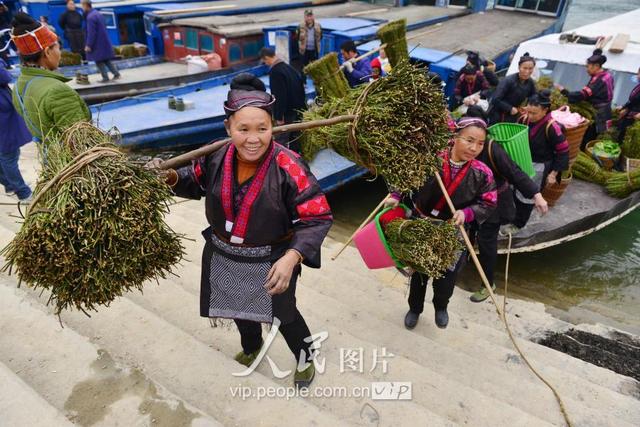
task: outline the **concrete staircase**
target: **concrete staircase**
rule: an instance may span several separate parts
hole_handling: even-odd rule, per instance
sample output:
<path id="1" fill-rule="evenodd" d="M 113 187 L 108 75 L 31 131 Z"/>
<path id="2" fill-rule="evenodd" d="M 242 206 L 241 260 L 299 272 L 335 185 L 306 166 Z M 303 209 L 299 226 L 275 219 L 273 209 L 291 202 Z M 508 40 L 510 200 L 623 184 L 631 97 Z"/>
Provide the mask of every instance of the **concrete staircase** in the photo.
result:
<path id="1" fill-rule="evenodd" d="M 321 344 L 325 371 L 316 377 L 309 397 L 245 399 L 233 394 L 241 390 L 284 392 L 292 383 L 292 377 L 277 378 L 266 358 L 254 373 L 245 377 L 233 376 L 244 369 L 232 359 L 241 346 L 236 328 L 214 327 L 197 315 L 202 239 L 199 232 L 206 227 L 202 200 L 175 204 L 166 221 L 176 230 L 195 240 L 184 240 L 188 255 L 174 277 L 147 285 L 143 294 L 131 292 L 88 318 L 83 313 L 65 312 L 61 317 L 64 329 L 46 304 L 47 297 L 25 286 L 18 287 L 15 276 L 0 276 L 0 426 L 51 426 L 84 425 L 115 426 L 318 425 L 420 425 L 527 426 L 564 425 L 553 394 L 532 374 L 517 355 L 490 303 L 471 304 L 465 291 L 457 289 L 450 306 L 451 323 L 445 331 L 435 327 L 429 303 L 415 331 L 405 331 L 402 322 L 407 308 L 405 282 L 392 271 L 367 271 L 354 248 L 348 248 L 336 262 L 329 259 L 340 243 L 327 239 L 324 249 L 324 264 L 321 270 L 304 269 L 297 290 L 298 305 L 313 333 L 328 332 L 328 339 Z M 575 426 L 640 426 L 639 384 L 633 380 L 531 342 L 546 330 L 562 330 L 572 326 L 547 314 L 543 305 L 511 299 L 507 307 L 509 318 L 520 344 L 535 366 L 559 389 Z M 411 382 L 412 400 L 375 400 L 366 395 L 343 397 L 340 393 L 370 390 L 373 382 Z M 4 246 L 19 228 L 16 207 L 0 206 L 0 246 Z M 294 361 L 283 339 L 279 335 L 267 353 L 279 370 L 294 370 Z M 363 370 L 341 369 L 341 351 L 363 351 Z M 24 150 L 22 164 L 28 181 L 35 182 L 35 156 L 31 146 Z M 386 349 L 388 370 L 372 366 L 374 351 L 381 355 Z"/>

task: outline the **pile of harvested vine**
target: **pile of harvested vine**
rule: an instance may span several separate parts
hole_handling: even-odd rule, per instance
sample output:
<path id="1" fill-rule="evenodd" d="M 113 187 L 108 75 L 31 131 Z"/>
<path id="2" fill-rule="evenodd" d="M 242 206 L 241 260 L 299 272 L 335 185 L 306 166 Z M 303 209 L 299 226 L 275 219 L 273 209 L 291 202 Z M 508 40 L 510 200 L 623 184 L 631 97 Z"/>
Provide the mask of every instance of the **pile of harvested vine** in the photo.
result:
<path id="1" fill-rule="evenodd" d="M 164 215 L 168 210 L 168 203 L 172 196 L 170 189 L 157 174 L 132 163 L 111 141 L 111 136 L 87 123 L 78 123 L 62 134 L 62 143 L 48 142 L 46 156 L 32 202 L 20 230 L 9 245 L 1 251 L 7 263 L 2 270 L 15 270 L 21 282 L 52 292 L 48 302 L 55 305 L 57 315 L 64 309 L 75 308 L 84 312 L 109 303 L 125 292 L 134 289 L 141 289 L 145 281 L 164 277 L 183 256 L 183 248 L 178 236 L 164 223 Z"/>
<path id="2" fill-rule="evenodd" d="M 318 94 L 323 100 L 327 100 L 331 98 L 342 98 L 349 92 L 349 86 L 345 76 L 339 66 L 338 58 L 336 52 L 332 52 L 309 64 L 304 69 L 304 73 L 309 75 L 314 82 L 315 87 Z"/>
<path id="3" fill-rule="evenodd" d="M 390 222 L 385 226 L 384 233 L 388 243 L 395 257 L 404 265 L 435 279 L 443 276 L 445 271 L 454 264 L 463 246 L 458 237 L 457 228 L 451 223 L 424 218 L 411 220 L 397 219 Z"/>
<path id="4" fill-rule="evenodd" d="M 402 19 L 400 20 L 392 21 L 384 25 L 377 31 L 377 35 L 383 45 L 387 45 L 384 49 L 387 57 L 392 68 L 404 61 L 409 61 L 409 56 L 406 35 L 406 19 Z"/>
<path id="5" fill-rule="evenodd" d="M 353 122 L 309 130 L 304 133 L 303 154 L 306 159 L 311 160 L 318 149 L 329 146 L 343 156 L 383 177 L 391 187 L 404 192 L 421 187 L 429 176 L 437 173 L 440 163 L 437 153 L 446 148 L 450 137 L 445 100 L 441 88 L 427 77 L 425 69 L 404 61 L 397 65 L 388 76 L 349 91 L 345 98 L 328 100 L 321 107 L 307 111 L 304 115 L 304 121 L 320 119 L 343 115 L 355 114 L 357 118 Z"/>

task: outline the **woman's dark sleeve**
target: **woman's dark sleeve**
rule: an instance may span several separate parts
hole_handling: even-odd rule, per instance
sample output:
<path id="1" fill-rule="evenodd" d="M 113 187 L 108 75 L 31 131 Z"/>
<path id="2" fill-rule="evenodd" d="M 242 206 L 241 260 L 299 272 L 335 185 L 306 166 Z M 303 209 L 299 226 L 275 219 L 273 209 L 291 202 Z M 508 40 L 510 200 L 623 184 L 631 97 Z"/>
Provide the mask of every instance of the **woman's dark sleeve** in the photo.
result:
<path id="1" fill-rule="evenodd" d="M 488 166 L 481 162 L 476 160 L 472 167 L 481 169 L 482 175 L 482 180 L 479 184 L 477 191 L 477 197 L 475 203 L 462 209 L 465 216 L 465 223 L 470 223 L 475 220 L 480 224 L 484 223 L 493 213 L 497 206 L 498 197 L 495 179 L 491 170 Z"/>
<path id="2" fill-rule="evenodd" d="M 570 92 L 566 90 L 562 92 L 566 97 L 567 95 L 569 103 L 576 103 L 585 100 L 589 100 L 594 94 L 601 90 L 606 90 L 605 83 L 600 79 L 594 82 L 590 82 L 579 91 Z"/>
<path id="3" fill-rule="evenodd" d="M 311 172 L 306 162 L 291 152 L 281 151 L 277 156 L 276 160 L 285 177 L 285 195 L 288 212 L 293 224 L 293 237 L 288 249 L 294 249 L 302 255 L 304 264 L 313 268 L 319 268 L 321 264 L 321 246 L 333 222 L 332 213 L 327 200 L 320 187 L 315 177 Z"/>
<path id="4" fill-rule="evenodd" d="M 207 157 L 202 157 L 193 161 L 191 165 L 180 168 L 176 170 L 178 177 L 176 184 L 172 186 L 173 191 L 177 196 L 185 198 L 198 200 L 205 195 L 207 172 Z"/>
<path id="5" fill-rule="evenodd" d="M 504 78 L 499 84 L 494 93 L 492 100 L 493 105 L 498 111 L 506 113 L 511 115 L 511 110 L 513 106 L 504 100 L 504 99 L 508 93 L 512 88 L 512 78 Z"/>
<path id="6" fill-rule="evenodd" d="M 535 194 L 539 192 L 539 188 L 531 178 L 515 163 L 501 146 L 496 143 L 492 143 L 491 149 L 492 151 L 492 157 L 498 172 L 501 175 L 527 198 L 531 199 Z"/>
<path id="7" fill-rule="evenodd" d="M 549 143 L 553 146 L 554 152 L 554 157 L 552 162 L 551 169 L 558 172 L 564 171 L 569 168 L 569 145 L 564 134 L 562 129 L 558 123 L 553 122 L 547 132 L 547 136 Z"/>

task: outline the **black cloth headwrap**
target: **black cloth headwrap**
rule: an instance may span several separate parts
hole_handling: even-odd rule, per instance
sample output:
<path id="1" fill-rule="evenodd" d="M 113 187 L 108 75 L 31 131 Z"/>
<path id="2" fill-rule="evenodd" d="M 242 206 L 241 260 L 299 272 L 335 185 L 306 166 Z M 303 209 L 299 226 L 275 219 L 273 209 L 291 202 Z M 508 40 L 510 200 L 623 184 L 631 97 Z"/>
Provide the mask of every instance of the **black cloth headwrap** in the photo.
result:
<path id="1" fill-rule="evenodd" d="M 236 112 L 245 107 L 254 107 L 262 109 L 266 111 L 271 115 L 275 99 L 272 95 L 266 92 L 257 90 L 232 89 L 228 92 L 227 99 L 224 103 L 224 108 L 227 119 Z"/>
<path id="2" fill-rule="evenodd" d="M 603 53 L 604 52 L 600 49 L 596 49 L 595 51 L 594 49 L 592 56 L 591 56 L 587 59 L 587 63 L 592 64 L 597 64 L 601 66 L 607 61 L 607 57 L 601 53 Z"/>
<path id="3" fill-rule="evenodd" d="M 534 66 L 536 62 L 534 58 L 530 56 L 531 55 L 527 52 L 519 58 L 518 66 L 526 62 L 533 62 Z"/>
<path id="4" fill-rule="evenodd" d="M 551 94 L 549 90 L 543 90 L 531 96 L 528 101 L 530 105 L 538 105 L 543 107 L 547 107 L 547 108 L 551 106 L 551 100 L 550 98 Z"/>
<path id="5" fill-rule="evenodd" d="M 478 69 L 473 65 L 469 64 L 467 64 L 463 67 L 462 72 L 465 75 L 475 75 Z"/>

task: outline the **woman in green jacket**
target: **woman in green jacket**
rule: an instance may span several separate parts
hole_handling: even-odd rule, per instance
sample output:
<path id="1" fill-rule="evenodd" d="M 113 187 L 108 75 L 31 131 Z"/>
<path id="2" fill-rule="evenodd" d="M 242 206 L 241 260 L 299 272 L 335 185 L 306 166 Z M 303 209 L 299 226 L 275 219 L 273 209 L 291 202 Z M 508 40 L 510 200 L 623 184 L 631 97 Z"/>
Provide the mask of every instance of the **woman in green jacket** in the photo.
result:
<path id="1" fill-rule="evenodd" d="M 20 54 L 22 70 L 13 91 L 13 102 L 17 110 L 21 114 L 35 139 L 41 141 L 55 141 L 64 130 L 78 121 L 91 121 L 91 114 L 86 104 L 74 90 L 66 84 L 69 79 L 54 71 L 58 68 L 61 55 L 57 36 L 46 27 L 36 21 L 25 13 L 18 12 L 12 22 L 12 39 L 16 45 Z"/>

